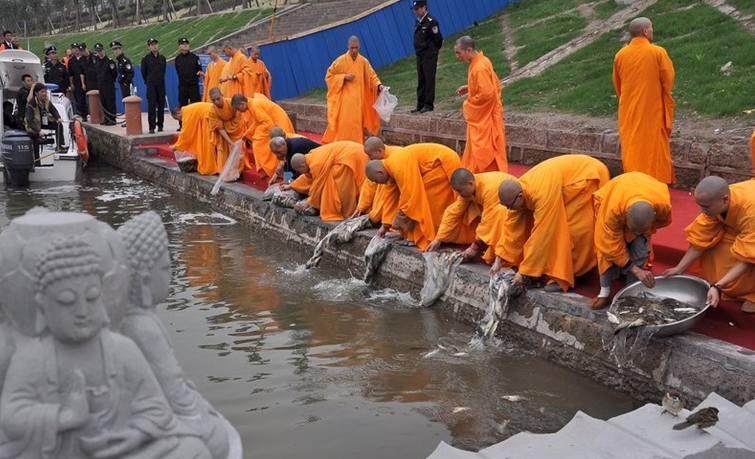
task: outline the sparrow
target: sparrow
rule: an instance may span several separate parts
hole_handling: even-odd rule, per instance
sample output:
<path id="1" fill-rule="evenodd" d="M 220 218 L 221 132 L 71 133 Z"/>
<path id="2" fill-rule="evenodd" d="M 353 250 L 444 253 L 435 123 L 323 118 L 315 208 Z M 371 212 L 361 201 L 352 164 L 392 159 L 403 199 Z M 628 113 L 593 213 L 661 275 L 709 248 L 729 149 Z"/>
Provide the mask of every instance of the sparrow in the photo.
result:
<path id="1" fill-rule="evenodd" d="M 673 430 L 681 430 L 689 427 L 693 425 L 697 425 L 698 429 L 703 429 L 711 427 L 717 423 L 719 410 L 714 407 L 706 407 L 688 416 L 685 422 L 680 423 L 673 426 Z"/>
<path id="2" fill-rule="evenodd" d="M 662 400 L 662 406 L 664 410 L 662 413 L 668 412 L 674 416 L 677 417 L 680 411 L 683 409 L 684 405 L 681 395 L 678 391 L 674 389 L 670 389 L 664 396 Z"/>

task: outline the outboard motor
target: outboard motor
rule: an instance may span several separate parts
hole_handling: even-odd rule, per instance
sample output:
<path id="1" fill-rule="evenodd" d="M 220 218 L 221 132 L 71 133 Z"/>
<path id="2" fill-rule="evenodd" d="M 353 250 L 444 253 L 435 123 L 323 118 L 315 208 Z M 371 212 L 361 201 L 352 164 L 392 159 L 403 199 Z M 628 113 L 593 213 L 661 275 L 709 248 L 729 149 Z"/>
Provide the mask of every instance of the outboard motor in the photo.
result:
<path id="1" fill-rule="evenodd" d="M 17 130 L 7 130 L 2 137 L 1 158 L 4 167 L 5 183 L 15 186 L 29 186 L 29 174 L 34 166 L 34 152 L 32 140 L 26 132 Z"/>

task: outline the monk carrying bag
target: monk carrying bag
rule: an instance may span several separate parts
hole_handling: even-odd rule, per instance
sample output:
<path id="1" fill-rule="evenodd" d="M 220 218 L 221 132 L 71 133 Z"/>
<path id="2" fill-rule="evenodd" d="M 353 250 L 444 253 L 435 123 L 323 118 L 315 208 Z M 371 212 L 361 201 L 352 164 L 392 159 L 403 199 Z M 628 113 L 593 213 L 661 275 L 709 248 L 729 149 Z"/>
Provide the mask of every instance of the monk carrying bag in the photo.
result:
<path id="1" fill-rule="evenodd" d="M 373 106 L 381 119 L 386 122 L 390 122 L 390 119 L 393 112 L 398 103 L 397 97 L 389 93 L 390 87 L 386 86 L 379 95 L 374 105 Z"/>

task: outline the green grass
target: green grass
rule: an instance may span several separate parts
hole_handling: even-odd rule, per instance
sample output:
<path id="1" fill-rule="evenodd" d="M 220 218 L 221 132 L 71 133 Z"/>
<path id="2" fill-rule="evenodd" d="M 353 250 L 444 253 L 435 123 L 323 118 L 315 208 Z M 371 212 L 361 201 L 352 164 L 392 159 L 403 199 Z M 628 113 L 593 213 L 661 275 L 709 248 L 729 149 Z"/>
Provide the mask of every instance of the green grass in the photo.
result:
<path id="1" fill-rule="evenodd" d="M 755 1 L 751 0 L 728 0 L 727 3 L 732 6 L 738 9 L 741 13 L 746 14 L 755 14 Z"/>
<path id="2" fill-rule="evenodd" d="M 554 16 L 585 3 L 589 3 L 592 0 L 519 0 L 509 5 L 506 10 L 509 14 L 509 22 L 512 28 L 516 28 L 527 25 L 539 20 Z"/>
<path id="3" fill-rule="evenodd" d="M 61 58 L 63 50 L 73 42 L 86 42 L 91 51 L 97 41 L 106 45 L 106 53 L 110 55 L 109 42 L 115 40 L 120 41 L 124 47 L 124 53 L 136 63 L 148 52 L 146 42 L 148 38 L 153 37 L 159 39 L 161 51 L 168 58 L 175 56 L 178 52 L 177 40 L 182 37 L 188 37 L 194 50 L 210 41 L 226 36 L 251 23 L 271 14 L 272 9 L 250 10 L 177 20 L 166 23 L 151 24 L 113 30 L 107 29 L 89 32 L 36 37 L 30 38 L 28 44 L 26 39 L 22 40 L 22 47 L 30 50 L 43 58 L 43 53 L 46 43 L 55 43 L 58 47 Z M 244 45 L 240 42 L 237 46 Z"/>
<path id="4" fill-rule="evenodd" d="M 587 24 L 585 18 L 578 12 L 574 12 L 557 16 L 529 27 L 518 28 L 514 33 L 514 38 L 516 46 L 520 47 L 517 54 L 517 60 L 520 67 L 540 57 L 561 45 L 579 36 Z"/>
<path id="5" fill-rule="evenodd" d="M 621 9 L 625 8 L 625 6 L 619 4 L 614 0 L 609 0 L 602 3 L 598 4 L 594 6 L 594 13 L 596 18 L 599 19 L 604 20 L 609 18 L 615 13 Z"/>

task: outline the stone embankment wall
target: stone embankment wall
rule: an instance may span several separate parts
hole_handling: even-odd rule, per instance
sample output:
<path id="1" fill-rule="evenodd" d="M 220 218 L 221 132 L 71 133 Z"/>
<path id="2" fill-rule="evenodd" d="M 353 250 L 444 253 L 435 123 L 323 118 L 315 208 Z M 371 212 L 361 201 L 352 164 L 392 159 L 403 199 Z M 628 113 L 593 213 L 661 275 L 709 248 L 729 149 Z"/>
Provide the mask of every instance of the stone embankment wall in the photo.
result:
<path id="1" fill-rule="evenodd" d="M 499 328 L 499 335 L 543 357 L 646 401 L 657 402 L 667 387 L 677 388 L 685 394 L 689 404 L 699 403 L 713 390 L 732 401 L 741 404 L 755 398 L 755 352 L 693 333 L 666 339 L 652 339 L 645 350 L 620 366 L 610 350 L 613 339 L 613 327 L 608 324 L 604 311 L 592 311 L 586 305 L 586 299 L 574 294 L 550 294 L 535 289 L 512 305 L 509 315 Z M 90 126 L 88 130 L 93 152 L 98 158 L 139 176 L 249 224 L 252 229 L 299 246 L 307 252 L 334 226 L 261 201 L 261 193 L 241 184 L 229 184 L 216 196 L 209 195 L 216 178 L 181 173 L 175 165 L 158 158 L 148 156 L 149 151 L 131 145 L 129 139 Z M 454 318 L 472 324 L 477 324 L 488 302 L 488 266 L 469 264 L 456 269 L 449 290 L 436 305 Z M 393 246 L 377 276 L 376 284 L 410 292 L 416 299 L 424 276 L 424 260 L 415 249 Z M 375 230 L 360 232 L 354 242 L 340 246 L 338 250 L 327 254 L 326 258 L 357 273 L 364 269 L 363 253 Z M 145 138 L 146 142 L 155 142 L 155 136 Z"/>
<path id="2" fill-rule="evenodd" d="M 612 175 L 618 175 L 622 171 L 619 137 L 617 132 L 597 132 L 587 129 L 580 131 L 566 131 L 541 127 L 523 126 L 506 124 L 506 136 L 509 162 L 532 165 L 551 157 L 571 153 L 585 154 L 601 159 L 611 170 Z M 677 178 L 676 188 L 693 189 L 702 177 L 718 174 L 733 183 L 753 178 L 749 138 L 741 137 L 726 137 L 717 142 L 707 142 L 685 139 L 671 139 L 672 157 Z M 431 142 L 443 144 L 461 153 L 465 147 L 466 125 L 465 120 L 447 118 L 441 115 L 427 114 L 422 115 L 394 114 L 390 123 L 383 125 L 381 135 L 386 142 L 396 145 L 405 145 L 421 142 Z M 279 101 L 280 106 L 297 113 L 297 129 L 307 132 L 324 132 L 327 125 L 327 110 L 325 105 L 292 101 Z"/>

